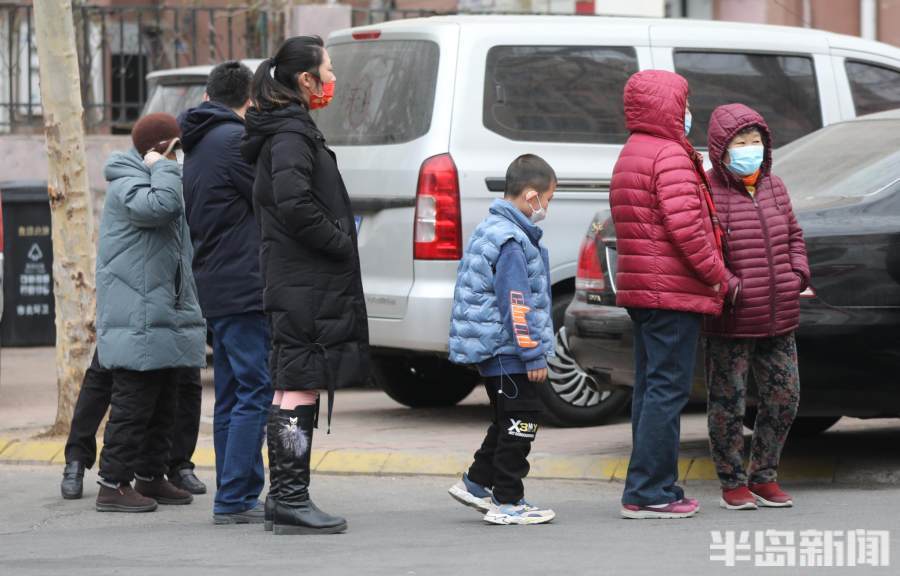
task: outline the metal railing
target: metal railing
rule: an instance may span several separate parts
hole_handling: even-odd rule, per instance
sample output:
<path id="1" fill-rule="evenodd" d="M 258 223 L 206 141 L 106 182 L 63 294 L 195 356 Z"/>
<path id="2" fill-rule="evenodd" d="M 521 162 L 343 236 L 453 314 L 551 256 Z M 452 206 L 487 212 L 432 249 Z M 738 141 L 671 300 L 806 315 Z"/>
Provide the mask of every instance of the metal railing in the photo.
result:
<path id="1" fill-rule="evenodd" d="M 147 96 L 146 74 L 154 70 L 215 63 L 234 58 L 258 58 L 268 56 L 283 41 L 285 16 L 282 9 L 267 8 L 264 1 L 253 7 L 117 6 L 98 6 L 78 3 L 73 7 L 86 127 L 93 132 L 126 132 L 138 116 Z M 37 56 L 32 5 L 26 4 L 0 3 L 0 132 L 28 132 L 41 130 L 41 115 Z"/>

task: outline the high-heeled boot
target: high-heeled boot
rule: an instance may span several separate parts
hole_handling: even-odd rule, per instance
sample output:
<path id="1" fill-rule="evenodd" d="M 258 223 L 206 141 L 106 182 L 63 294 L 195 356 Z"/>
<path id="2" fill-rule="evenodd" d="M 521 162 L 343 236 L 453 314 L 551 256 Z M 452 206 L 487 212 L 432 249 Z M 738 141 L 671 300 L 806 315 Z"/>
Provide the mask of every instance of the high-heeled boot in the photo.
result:
<path id="1" fill-rule="evenodd" d="M 317 410 L 316 406 L 299 406 L 292 410 L 279 410 L 277 416 L 276 461 L 281 476 L 273 513 L 274 531 L 275 535 L 304 534 L 330 534 L 344 532 L 347 528 L 347 521 L 343 518 L 331 515 L 319 509 L 312 501 L 309 494 L 311 450 Z"/>

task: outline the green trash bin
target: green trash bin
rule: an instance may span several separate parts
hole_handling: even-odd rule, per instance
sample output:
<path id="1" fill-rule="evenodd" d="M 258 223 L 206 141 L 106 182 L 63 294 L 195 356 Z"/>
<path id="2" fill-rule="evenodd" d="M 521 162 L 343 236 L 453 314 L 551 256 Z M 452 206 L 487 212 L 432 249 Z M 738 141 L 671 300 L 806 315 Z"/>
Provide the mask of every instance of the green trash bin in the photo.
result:
<path id="1" fill-rule="evenodd" d="M 3 291 L 4 295 L 4 309 L 0 326 L 0 343 L 6 347 L 55 346 L 55 305 L 53 292 L 51 222 L 47 185 L 46 181 L 10 181 L 0 183 L 0 197 L 3 203 L 4 267 Z"/>

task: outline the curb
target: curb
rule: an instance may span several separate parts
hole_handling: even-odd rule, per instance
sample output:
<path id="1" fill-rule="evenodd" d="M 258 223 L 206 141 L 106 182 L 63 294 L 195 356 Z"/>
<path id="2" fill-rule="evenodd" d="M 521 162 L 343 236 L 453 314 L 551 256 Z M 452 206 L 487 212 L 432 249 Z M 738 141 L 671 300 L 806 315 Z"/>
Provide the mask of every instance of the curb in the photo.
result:
<path id="1" fill-rule="evenodd" d="M 458 476 L 470 464 L 471 455 L 461 453 L 430 453 L 337 449 L 324 451 L 312 451 L 312 467 L 317 473 L 356 475 L 421 475 Z M 558 456 L 534 454 L 529 478 L 604 481 L 624 481 L 628 466 L 628 458 L 585 456 Z M 63 465 L 65 443 L 61 441 L 22 441 L 0 437 L 0 464 L 30 464 Z M 832 459 L 819 458 L 815 459 L 790 459 L 782 462 L 780 477 L 786 480 L 802 480 L 835 483 L 836 462 Z M 679 476 L 683 482 L 717 480 L 714 464 L 709 457 L 683 458 L 679 460 Z M 198 448 L 192 460 L 199 469 L 215 469 L 215 455 L 212 448 Z"/>

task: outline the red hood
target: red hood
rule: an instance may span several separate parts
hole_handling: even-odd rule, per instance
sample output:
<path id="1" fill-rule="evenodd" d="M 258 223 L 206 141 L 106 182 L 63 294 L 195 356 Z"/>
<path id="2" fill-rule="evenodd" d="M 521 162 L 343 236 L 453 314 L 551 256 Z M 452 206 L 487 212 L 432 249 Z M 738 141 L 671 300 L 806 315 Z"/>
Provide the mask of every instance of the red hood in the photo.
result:
<path id="1" fill-rule="evenodd" d="M 716 108 L 711 115 L 708 133 L 708 140 L 709 158 L 717 175 L 725 181 L 731 179 L 739 182 L 739 178 L 730 172 L 726 167 L 723 160 L 728 145 L 737 133 L 750 126 L 758 126 L 761 132 L 765 149 L 764 157 L 760 175 L 765 176 L 770 172 L 772 161 L 772 139 L 770 130 L 762 116 L 751 108 L 743 104 L 728 104 Z"/>
<path id="2" fill-rule="evenodd" d="M 684 132 L 684 118 L 689 89 L 687 80 L 678 74 L 661 70 L 645 70 L 632 75 L 625 86 L 624 97 L 624 107 L 627 127 L 631 133 L 640 132 L 686 143 Z"/>

